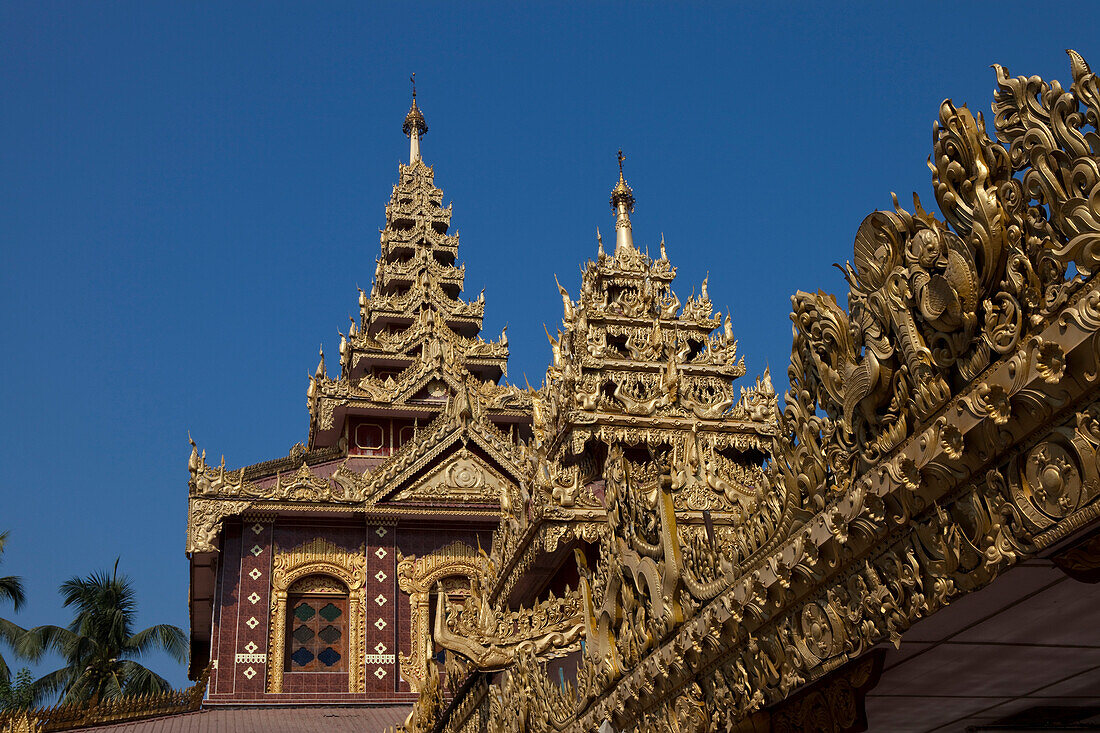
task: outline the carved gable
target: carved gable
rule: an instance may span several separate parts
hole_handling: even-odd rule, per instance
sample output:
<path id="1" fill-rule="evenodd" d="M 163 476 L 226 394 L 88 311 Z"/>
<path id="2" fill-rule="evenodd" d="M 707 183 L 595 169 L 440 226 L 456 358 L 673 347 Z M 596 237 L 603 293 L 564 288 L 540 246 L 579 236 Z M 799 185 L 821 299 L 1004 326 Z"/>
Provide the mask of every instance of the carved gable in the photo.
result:
<path id="1" fill-rule="evenodd" d="M 493 467 L 484 459 L 464 446 L 446 457 L 426 473 L 395 493 L 389 500 L 397 502 L 424 503 L 456 503 L 498 504 L 502 491 L 513 491 L 514 483 Z"/>

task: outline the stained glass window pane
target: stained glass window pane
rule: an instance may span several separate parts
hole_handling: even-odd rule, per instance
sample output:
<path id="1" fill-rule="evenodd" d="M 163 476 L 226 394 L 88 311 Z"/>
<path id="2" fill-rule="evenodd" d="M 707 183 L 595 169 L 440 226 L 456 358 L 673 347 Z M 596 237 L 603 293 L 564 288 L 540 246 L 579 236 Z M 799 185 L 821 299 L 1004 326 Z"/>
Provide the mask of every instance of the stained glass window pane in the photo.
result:
<path id="1" fill-rule="evenodd" d="M 288 609 L 293 609 L 292 619 L 288 619 L 285 669 L 287 673 L 340 672 L 346 671 L 347 644 L 349 635 L 346 623 L 348 598 L 346 594 L 328 593 L 325 584 L 317 582 L 309 583 L 310 577 L 301 582 L 302 591 L 288 593 Z M 319 576 L 311 576 L 314 580 L 323 579 Z"/>
<path id="2" fill-rule="evenodd" d="M 300 647 L 290 656 L 296 667 L 304 667 L 314 660 L 314 654 L 304 647 Z"/>
<path id="3" fill-rule="evenodd" d="M 330 647 L 327 647 L 317 655 L 318 660 L 322 662 L 326 667 L 331 667 L 341 660 L 340 654 Z"/>

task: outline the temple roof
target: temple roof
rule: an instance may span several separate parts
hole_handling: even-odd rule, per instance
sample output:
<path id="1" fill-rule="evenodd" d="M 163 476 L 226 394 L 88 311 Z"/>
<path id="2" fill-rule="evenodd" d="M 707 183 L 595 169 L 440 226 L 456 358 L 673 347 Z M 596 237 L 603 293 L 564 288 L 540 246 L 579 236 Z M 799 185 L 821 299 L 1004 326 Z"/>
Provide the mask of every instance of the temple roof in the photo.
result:
<path id="1" fill-rule="evenodd" d="M 222 733 L 253 733 L 258 730 L 267 733 L 336 733 L 384 730 L 388 726 L 402 724 L 411 710 L 409 706 L 313 707 L 285 706 L 286 707 L 257 708 L 203 709 L 196 712 L 172 715 L 112 725 L 96 726 L 95 730 L 117 733 L 185 733 L 215 731 Z"/>
<path id="2" fill-rule="evenodd" d="M 616 216 L 617 243 L 613 255 L 606 254 L 598 231 L 598 257 L 583 267 L 580 291 L 577 301 L 558 283 L 563 305 L 562 328 L 549 336 L 554 356 L 535 413 L 536 437 L 546 441 L 547 456 L 559 450 L 579 454 L 588 438 L 647 435 L 630 441 L 661 443 L 694 421 L 720 436 L 713 439 L 726 448 L 766 450 L 776 430 L 772 411 L 763 407 L 776 401 L 767 373 L 752 386 L 735 393 L 732 382 L 746 373 L 743 359 L 738 356 L 729 314 L 715 313 L 705 279 L 683 304 L 672 288 L 677 272 L 669 261 L 662 235 L 658 259 L 634 246 L 629 215 L 636 201 L 622 171 L 623 155 L 619 152 L 619 177 L 610 200 Z"/>
<path id="3" fill-rule="evenodd" d="M 380 249 L 370 293 L 359 291 L 359 317 L 341 337 L 339 352 L 340 374 L 330 377 L 322 365 L 311 380 L 307 394 L 311 418 L 309 448 L 331 444 L 339 437 L 345 414 L 383 408 L 389 414 L 429 418 L 438 413 L 444 400 L 470 377 L 483 384 L 490 410 L 523 411 L 524 395 L 517 388 L 495 385 L 507 372 L 508 344 L 504 332 L 497 340 L 487 341 L 480 336 L 485 305 L 483 293 L 473 300 L 461 299 L 466 267 L 457 263 L 459 236 L 449 234 L 452 207 L 443 205 L 443 191 L 434 184 L 434 170 L 422 159 L 418 139 L 428 129 L 418 105 L 414 101 L 402 127 L 410 142 L 410 163 L 399 165 L 399 177 L 385 210 L 386 223 L 380 234 Z"/>

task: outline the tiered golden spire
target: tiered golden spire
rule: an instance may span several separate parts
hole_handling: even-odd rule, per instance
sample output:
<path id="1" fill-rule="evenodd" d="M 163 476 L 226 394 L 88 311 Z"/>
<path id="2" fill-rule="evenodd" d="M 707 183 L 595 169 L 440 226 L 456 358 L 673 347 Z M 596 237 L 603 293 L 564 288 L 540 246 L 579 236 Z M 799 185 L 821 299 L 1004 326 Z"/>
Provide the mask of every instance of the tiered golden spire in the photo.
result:
<path id="1" fill-rule="evenodd" d="M 618 152 L 618 160 L 620 172 L 619 179 L 611 194 L 610 203 L 612 208 L 616 213 L 616 256 L 622 249 L 633 250 L 632 231 L 629 215 L 633 210 L 635 202 L 631 189 L 625 180 L 623 172 L 623 162 L 625 158 L 621 149 Z"/>
<path id="2" fill-rule="evenodd" d="M 415 77 L 415 72 L 409 77 L 412 84 L 412 103 L 403 124 L 403 133 L 410 138 L 410 165 L 414 164 L 421 159 L 419 142 L 421 137 L 427 133 L 428 129 L 425 118 L 419 109 L 416 102 Z"/>

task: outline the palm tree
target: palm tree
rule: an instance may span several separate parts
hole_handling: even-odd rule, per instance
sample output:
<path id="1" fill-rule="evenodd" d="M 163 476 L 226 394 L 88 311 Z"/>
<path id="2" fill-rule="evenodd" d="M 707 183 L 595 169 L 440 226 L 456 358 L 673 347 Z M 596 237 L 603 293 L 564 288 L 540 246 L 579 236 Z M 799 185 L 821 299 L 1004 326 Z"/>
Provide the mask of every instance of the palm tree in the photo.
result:
<path id="1" fill-rule="evenodd" d="M 43 676 L 34 683 L 35 703 L 43 703 L 56 694 L 62 703 L 87 702 L 91 704 L 120 697 L 171 691 L 169 682 L 135 660 L 148 652 L 161 649 L 181 663 L 186 661 L 187 643 L 185 634 L 179 627 L 165 624 L 155 625 L 135 633 L 136 599 L 130 580 L 117 572 L 117 559 L 112 573 L 94 573 L 86 577 L 74 577 L 62 584 L 59 589 L 66 607 L 75 607 L 75 616 L 67 627 L 48 625 L 33 628 L 20 636 L 15 649 L 22 655 L 37 661 L 48 649 L 58 653 L 66 662 L 65 666 Z"/>
<path id="2" fill-rule="evenodd" d="M 0 577 L 0 600 L 7 600 L 12 602 L 14 610 L 18 611 L 25 602 L 25 597 L 22 579 L 16 576 Z M 0 618 L 0 638 L 14 647 L 23 629 L 8 620 Z M 0 683 L 6 684 L 10 682 L 10 671 L 6 662 L 0 653 Z M 0 562 L 2 562 L 3 551 L 9 532 L 0 533 Z"/>

